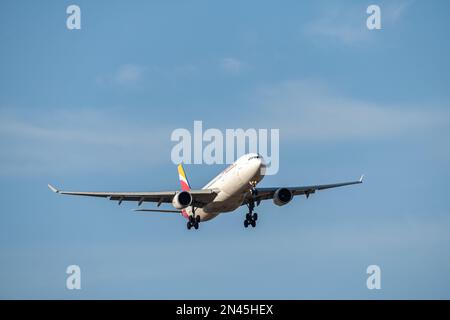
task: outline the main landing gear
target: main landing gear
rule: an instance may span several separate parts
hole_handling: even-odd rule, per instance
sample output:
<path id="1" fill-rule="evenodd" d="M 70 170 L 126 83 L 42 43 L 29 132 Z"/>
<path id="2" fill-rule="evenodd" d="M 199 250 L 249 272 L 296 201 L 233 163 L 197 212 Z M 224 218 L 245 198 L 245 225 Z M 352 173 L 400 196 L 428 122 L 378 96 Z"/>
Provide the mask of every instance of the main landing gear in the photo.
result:
<path id="1" fill-rule="evenodd" d="M 256 213 L 257 212 L 253 213 L 254 206 L 254 202 L 253 201 L 248 204 L 249 211 L 246 215 L 246 219 L 244 221 L 244 227 L 247 228 L 250 224 L 252 227 L 256 227 L 256 222 L 258 218 L 258 214 Z"/>
<path id="2" fill-rule="evenodd" d="M 196 216 L 195 213 L 195 209 L 196 208 L 192 207 L 192 213 L 193 213 L 190 217 L 189 215 L 189 219 L 187 223 L 187 229 L 189 230 L 193 227 L 198 230 L 200 221 L 200 216 Z"/>
<path id="3" fill-rule="evenodd" d="M 244 221 L 244 227 L 247 228 L 250 224 L 253 228 L 256 227 L 256 222 L 258 218 L 258 214 L 257 213 L 253 213 L 253 211 L 255 207 L 255 202 L 254 200 L 257 196 L 256 181 L 251 181 L 250 183 L 250 187 L 251 199 L 247 204 L 249 212 L 246 214 L 246 218 Z M 259 201 L 257 201 L 257 205 L 259 205 Z"/>

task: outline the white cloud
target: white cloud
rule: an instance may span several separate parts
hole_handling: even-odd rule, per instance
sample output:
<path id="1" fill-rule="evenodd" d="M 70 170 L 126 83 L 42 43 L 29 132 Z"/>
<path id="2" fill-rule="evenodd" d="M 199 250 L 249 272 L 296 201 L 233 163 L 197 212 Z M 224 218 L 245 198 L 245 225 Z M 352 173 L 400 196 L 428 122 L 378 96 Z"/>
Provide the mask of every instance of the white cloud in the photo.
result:
<path id="1" fill-rule="evenodd" d="M 111 86 L 132 87 L 137 85 L 143 81 L 145 72 L 148 69 L 144 66 L 133 64 L 123 64 L 111 73 L 105 75 L 101 75 L 96 77 L 95 81 L 98 85 L 105 86 Z"/>
<path id="2" fill-rule="evenodd" d="M 369 31 L 366 26 L 366 21 L 368 16 L 366 12 L 368 4 L 348 5 L 342 5 L 340 3 L 336 5 L 329 5 L 322 7 L 318 18 L 305 25 L 304 32 L 314 39 L 324 38 L 328 40 L 333 39 L 345 44 L 366 43 L 372 39 L 371 35 L 375 34 L 378 32 Z M 387 25 L 398 23 L 405 14 L 408 8 L 414 2 L 411 0 L 396 0 L 392 1 L 379 3 L 381 10 L 381 18 L 382 30 Z"/>
<path id="3" fill-rule="evenodd" d="M 447 111 L 432 109 L 428 106 L 419 106 L 383 105 L 369 101 L 365 101 L 339 95 L 332 90 L 321 84 L 302 81 L 292 81 L 262 88 L 258 93 L 257 106 L 259 113 L 264 114 L 264 119 L 259 120 L 271 128 L 279 127 L 283 139 L 289 139 L 309 141 L 325 141 L 390 138 L 400 135 L 407 134 L 412 136 L 444 126 L 449 127 L 449 116 Z"/>
<path id="4" fill-rule="evenodd" d="M 123 85 L 134 84 L 138 82 L 142 79 L 144 70 L 144 67 L 138 65 L 132 64 L 126 64 L 119 67 L 114 76 L 114 81 L 118 84 Z"/>
<path id="5" fill-rule="evenodd" d="M 170 140 L 170 130 L 153 125 L 148 127 L 138 119 L 123 121 L 119 115 L 126 111 L 122 110 L 96 111 L 88 109 L 70 112 L 54 110 L 30 116 L 25 112 L 11 110 L 7 111 L 3 110 L 1 114 L 0 127 L 0 146 L 4 151 L 0 157 L 0 175 L 35 174 L 69 172 L 87 172 L 107 170 L 127 170 L 127 168 L 146 167 L 167 160 L 171 150 L 162 152 Z"/>
<path id="6" fill-rule="evenodd" d="M 321 37 L 337 39 L 341 42 L 348 44 L 361 41 L 368 40 L 365 36 L 366 31 L 360 26 L 356 26 L 349 22 L 342 24 L 335 23 L 333 19 L 328 18 L 324 18 L 307 25 L 305 31 L 313 37 Z"/>
<path id="7" fill-rule="evenodd" d="M 408 9 L 415 2 L 412 0 L 399 0 L 397 1 L 392 1 L 386 2 L 383 6 L 383 16 L 382 16 L 385 21 L 392 24 L 396 23 L 402 19 L 405 15 L 406 14 Z"/>
<path id="8" fill-rule="evenodd" d="M 243 65 L 243 63 L 239 60 L 235 58 L 227 57 L 229 58 L 225 58 L 220 61 L 220 66 L 221 70 L 228 74 L 235 75 L 239 74 L 241 72 Z"/>
<path id="9" fill-rule="evenodd" d="M 156 83 L 166 82 L 178 82 L 180 79 L 196 77 L 201 71 L 197 65 L 193 64 L 170 65 L 168 66 L 150 65 L 124 64 L 112 71 L 106 74 L 98 75 L 95 79 L 96 84 L 103 87 L 114 88 L 137 88 L 145 86 L 150 87 Z"/>
<path id="10" fill-rule="evenodd" d="M 320 16 L 316 19 L 307 24 L 304 30 L 306 34 L 316 39 L 318 38 L 335 39 L 341 42 L 348 44 L 367 40 L 366 17 L 365 7 L 361 6 L 356 7 L 347 5 L 344 6 L 340 5 L 339 6 L 332 5 L 321 8 Z"/>

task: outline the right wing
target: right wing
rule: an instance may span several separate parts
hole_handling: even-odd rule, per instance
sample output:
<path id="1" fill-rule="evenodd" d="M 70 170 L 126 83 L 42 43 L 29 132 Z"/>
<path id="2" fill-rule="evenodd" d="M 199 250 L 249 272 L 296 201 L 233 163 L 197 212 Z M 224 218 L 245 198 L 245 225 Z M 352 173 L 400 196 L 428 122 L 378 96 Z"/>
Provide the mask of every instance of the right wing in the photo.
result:
<path id="1" fill-rule="evenodd" d="M 304 195 L 308 198 L 310 194 L 316 193 L 316 191 L 345 186 L 363 183 L 364 174 L 362 175 L 359 180 L 347 182 L 339 183 L 328 184 L 316 185 L 305 186 L 291 187 L 285 187 L 290 190 L 293 196 Z M 243 204 L 247 204 L 252 201 L 259 202 L 263 200 L 273 199 L 275 192 L 282 187 L 264 187 L 262 188 L 255 188 L 256 195 L 251 195 L 251 193 L 248 193 L 243 203 Z"/>
<path id="2" fill-rule="evenodd" d="M 90 192 L 68 191 L 62 191 L 49 184 L 48 187 L 54 192 L 60 194 L 81 196 L 100 197 L 118 201 L 120 205 L 122 201 L 137 201 L 139 206 L 144 202 L 157 202 L 158 206 L 162 203 L 171 203 L 174 197 L 179 191 L 146 192 Z M 211 202 L 217 195 L 218 191 L 214 189 L 203 189 L 199 190 L 189 190 L 193 198 L 193 203 L 195 207 L 202 207 Z"/>

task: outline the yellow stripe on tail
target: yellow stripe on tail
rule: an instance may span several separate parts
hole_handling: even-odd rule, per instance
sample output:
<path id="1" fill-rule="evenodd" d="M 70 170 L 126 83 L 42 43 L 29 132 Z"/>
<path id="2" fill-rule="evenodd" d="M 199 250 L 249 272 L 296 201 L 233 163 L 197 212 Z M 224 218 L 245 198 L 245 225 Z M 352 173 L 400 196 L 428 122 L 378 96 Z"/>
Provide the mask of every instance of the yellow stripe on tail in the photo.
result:
<path id="1" fill-rule="evenodd" d="M 189 191 L 191 188 L 184 170 L 182 164 L 179 164 L 178 167 L 179 181 L 180 179 L 181 189 L 184 191 Z"/>

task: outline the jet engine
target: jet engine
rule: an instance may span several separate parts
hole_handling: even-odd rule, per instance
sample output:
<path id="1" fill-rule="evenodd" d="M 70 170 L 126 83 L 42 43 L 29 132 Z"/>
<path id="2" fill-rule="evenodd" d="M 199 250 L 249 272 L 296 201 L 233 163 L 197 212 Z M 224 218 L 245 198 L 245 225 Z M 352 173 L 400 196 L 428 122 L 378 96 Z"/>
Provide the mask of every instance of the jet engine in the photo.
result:
<path id="1" fill-rule="evenodd" d="M 273 199 L 274 204 L 279 205 L 277 206 L 282 206 L 288 203 L 292 200 L 293 196 L 292 192 L 289 189 L 285 188 L 278 188 L 274 194 Z"/>
<path id="2" fill-rule="evenodd" d="M 181 191 L 175 195 L 172 201 L 172 205 L 177 209 L 183 209 L 191 205 L 193 200 L 193 198 L 190 192 L 186 191 Z"/>

